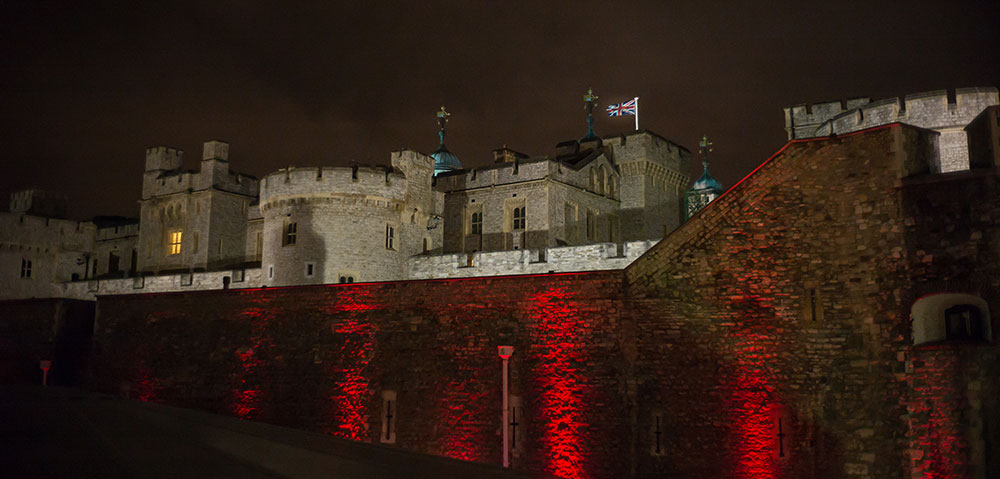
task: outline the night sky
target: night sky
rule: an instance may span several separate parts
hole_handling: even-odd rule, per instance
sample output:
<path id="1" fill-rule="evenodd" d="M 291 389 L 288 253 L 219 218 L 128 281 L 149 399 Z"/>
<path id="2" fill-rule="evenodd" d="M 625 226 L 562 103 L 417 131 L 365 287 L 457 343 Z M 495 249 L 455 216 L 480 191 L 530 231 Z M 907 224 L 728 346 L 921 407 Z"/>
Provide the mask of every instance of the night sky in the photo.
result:
<path id="1" fill-rule="evenodd" d="M 70 195 L 72 218 L 88 218 L 97 214 L 137 216 L 145 148 L 159 144 L 185 149 L 185 167 L 197 168 L 203 140 L 229 141 L 231 169 L 259 176 L 284 166 L 346 165 L 350 162 L 388 164 L 390 151 L 404 146 L 429 154 L 437 145 L 435 112 L 444 104 L 452 113 L 447 142 L 466 167 L 490 164 L 492 150 L 504 144 L 530 155 L 553 154 L 555 143 L 585 134 L 582 95 L 593 86 L 600 106 L 640 96 L 640 125 L 695 151 L 698 137 L 707 133 L 716 144 L 712 173 L 728 187 L 785 144 L 782 106 L 860 96 L 882 98 L 945 88 L 1000 85 L 1000 1 L 827 2 L 807 7 L 800 1 L 738 2 L 749 6 L 713 7 L 710 2 L 527 2 L 522 6 L 507 2 L 317 2 L 311 6 L 288 6 L 281 2 L 158 2 L 150 7 L 121 9 L 109 2 L 50 2 L 0 0 L 1 205 L 13 190 L 34 186 Z M 599 136 L 632 130 L 633 118 L 608 118 L 602 113 L 595 124 Z M 690 173 L 695 178 L 701 166 L 695 160 Z"/>

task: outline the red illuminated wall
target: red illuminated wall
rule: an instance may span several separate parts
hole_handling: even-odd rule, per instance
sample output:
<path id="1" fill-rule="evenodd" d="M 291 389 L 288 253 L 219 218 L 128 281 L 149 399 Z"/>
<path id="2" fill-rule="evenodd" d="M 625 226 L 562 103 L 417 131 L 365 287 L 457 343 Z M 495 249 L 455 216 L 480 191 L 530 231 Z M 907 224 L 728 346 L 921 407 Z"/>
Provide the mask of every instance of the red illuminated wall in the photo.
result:
<path id="1" fill-rule="evenodd" d="M 617 328 L 622 296 L 621 272 L 368 284 L 102 297 L 95 385 L 104 390 L 148 400 L 215 411 L 249 419 L 309 429 L 357 440 L 379 442 L 382 425 L 382 390 L 397 392 L 395 446 L 454 458 L 500 464 L 500 366 L 496 346 L 503 344 L 516 347 L 511 362 L 511 393 L 522 397 L 528 414 L 520 418 L 519 438 L 528 452 L 514 460 L 515 467 L 544 471 L 566 478 L 608 477 L 629 467 L 628 403 L 623 395 L 624 371 Z"/>

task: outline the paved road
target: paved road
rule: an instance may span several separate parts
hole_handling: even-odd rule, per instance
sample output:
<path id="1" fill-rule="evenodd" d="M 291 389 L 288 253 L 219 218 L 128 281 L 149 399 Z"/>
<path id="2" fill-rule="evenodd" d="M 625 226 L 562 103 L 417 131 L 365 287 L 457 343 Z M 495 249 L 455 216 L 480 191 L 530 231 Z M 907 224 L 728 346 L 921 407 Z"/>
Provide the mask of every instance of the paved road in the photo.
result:
<path id="1" fill-rule="evenodd" d="M 192 411 L 119 399 L 70 389 L 0 386 L 0 478 L 235 478 L 246 479 L 283 477 L 364 478 L 526 478 L 495 467 L 406 452 L 378 445 L 358 443 L 311 433 Z"/>

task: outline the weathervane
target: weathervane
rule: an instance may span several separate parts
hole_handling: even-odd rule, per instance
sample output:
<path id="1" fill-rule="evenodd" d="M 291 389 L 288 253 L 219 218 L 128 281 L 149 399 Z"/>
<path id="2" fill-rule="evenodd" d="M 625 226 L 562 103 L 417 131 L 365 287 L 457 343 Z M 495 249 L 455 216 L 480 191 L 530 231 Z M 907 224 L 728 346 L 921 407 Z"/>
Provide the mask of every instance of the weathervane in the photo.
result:
<path id="1" fill-rule="evenodd" d="M 588 93 L 584 95 L 585 107 L 588 113 L 587 119 L 588 129 L 585 137 L 580 140 L 585 141 L 597 139 L 596 135 L 593 128 L 593 117 L 592 113 L 598 97 L 593 94 L 592 88 L 588 88 Z"/>
<path id="2" fill-rule="evenodd" d="M 440 145 L 444 145 L 445 130 L 445 126 L 451 113 L 446 111 L 444 106 L 441 106 L 440 110 L 436 114 L 438 119 L 439 127 L 439 133 Z"/>
<path id="3" fill-rule="evenodd" d="M 708 167 L 708 163 L 709 153 L 713 151 L 712 147 L 713 143 L 707 138 L 707 135 L 703 135 L 702 139 L 699 142 L 699 151 L 702 157 L 703 167 L 707 173 Z"/>

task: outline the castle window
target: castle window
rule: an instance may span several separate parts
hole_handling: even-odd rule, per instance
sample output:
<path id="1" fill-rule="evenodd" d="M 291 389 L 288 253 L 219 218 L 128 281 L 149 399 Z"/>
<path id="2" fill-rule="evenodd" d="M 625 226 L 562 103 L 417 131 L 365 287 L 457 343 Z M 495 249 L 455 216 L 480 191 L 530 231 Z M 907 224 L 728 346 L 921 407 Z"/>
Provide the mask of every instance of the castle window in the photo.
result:
<path id="1" fill-rule="evenodd" d="M 32 262 L 31 260 L 23 259 L 22 258 L 20 274 L 20 277 L 26 279 L 31 279 Z"/>
<path id="2" fill-rule="evenodd" d="M 578 206 L 572 203 L 565 203 L 564 208 L 564 236 L 563 240 L 568 243 L 572 243 L 578 240 L 577 239 Z"/>
<path id="3" fill-rule="evenodd" d="M 339 278 L 339 283 L 344 284 L 351 284 L 355 282 L 355 279 L 353 275 L 345 274 L 341 274 Z"/>
<path id="4" fill-rule="evenodd" d="M 991 341 L 992 335 L 988 303 L 978 296 L 967 294 L 943 293 L 925 296 L 915 302 L 911 310 L 914 345 L 947 341 Z"/>
<path id="5" fill-rule="evenodd" d="M 475 212 L 471 214 L 470 227 L 470 233 L 476 235 L 482 235 L 482 212 Z"/>
<path id="6" fill-rule="evenodd" d="M 288 222 L 284 228 L 282 246 L 287 246 L 296 244 L 297 234 L 297 223 L 293 222 Z"/>
<path id="7" fill-rule="evenodd" d="M 385 245 L 386 249 L 395 250 L 395 238 L 394 227 L 390 225 L 386 225 L 385 241 Z"/>
<path id="8" fill-rule="evenodd" d="M 114 252 L 109 252 L 108 273 L 115 273 L 119 271 L 120 267 L 120 259 L 119 255 Z"/>
<path id="9" fill-rule="evenodd" d="M 597 194 L 602 195 L 605 193 L 605 187 L 607 176 L 607 174 L 603 166 L 598 168 L 596 176 L 596 188 L 595 190 Z"/>
<path id="10" fill-rule="evenodd" d="M 512 230 L 524 230 L 526 222 L 526 208 L 527 207 L 523 206 L 513 208 L 513 219 Z"/>
<path id="11" fill-rule="evenodd" d="M 168 255 L 176 255 L 181 253 L 182 237 L 182 230 L 175 230 L 168 233 L 168 246 L 167 250 Z"/>
<path id="12" fill-rule="evenodd" d="M 586 219 L 587 237 L 588 241 L 597 241 L 597 221 L 595 212 L 591 210 L 587 211 Z"/>
<path id="13" fill-rule="evenodd" d="M 305 276 L 308 277 L 313 277 L 314 273 L 315 263 L 311 262 L 307 262 L 306 264 L 305 262 Z"/>
<path id="14" fill-rule="evenodd" d="M 273 279 L 274 277 L 274 267 L 273 265 L 269 265 L 268 268 L 268 279 Z"/>
<path id="15" fill-rule="evenodd" d="M 810 323 L 823 321 L 824 312 L 822 306 L 822 298 L 819 289 L 814 286 L 807 285 L 807 289 L 803 291 L 802 311 L 801 311 L 803 320 Z"/>
<path id="16" fill-rule="evenodd" d="M 652 414 L 650 426 L 650 453 L 654 456 L 660 456 L 665 454 L 665 427 L 663 413 L 658 411 Z"/>
<path id="17" fill-rule="evenodd" d="M 974 306 L 966 304 L 961 304 L 952 307 L 945 310 L 946 339 L 951 340 L 977 340 L 983 338 L 983 327 L 981 315 L 978 308 Z"/>

